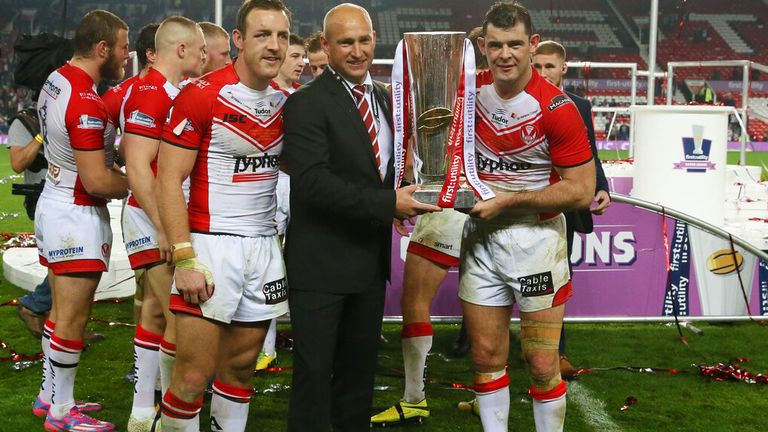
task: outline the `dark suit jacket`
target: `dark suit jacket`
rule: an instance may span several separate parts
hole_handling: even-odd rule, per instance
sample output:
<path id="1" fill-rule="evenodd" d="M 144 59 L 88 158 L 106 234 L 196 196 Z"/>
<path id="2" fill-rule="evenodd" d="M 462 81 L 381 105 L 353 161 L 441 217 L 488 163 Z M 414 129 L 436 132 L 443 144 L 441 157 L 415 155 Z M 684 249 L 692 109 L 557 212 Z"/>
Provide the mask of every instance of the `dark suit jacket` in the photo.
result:
<path id="1" fill-rule="evenodd" d="M 391 226 L 395 208 L 394 173 L 391 159 L 383 182 L 379 175 L 369 135 L 352 97 L 338 76 L 327 68 L 324 73 L 292 94 L 286 103 L 284 112 L 285 134 L 283 161 L 291 178 L 291 217 L 286 235 L 285 259 L 290 286 L 295 289 L 342 293 L 359 292 L 377 282 L 383 282 L 389 275 L 391 240 Z M 379 121 L 391 124 L 390 95 L 381 83 L 374 83 L 374 93 L 377 103 Z M 392 142 L 378 142 L 380 146 L 392 146 Z"/>
<path id="2" fill-rule="evenodd" d="M 578 109 L 587 128 L 588 136 L 595 164 L 596 174 L 596 188 L 595 193 L 601 190 L 609 192 L 609 186 L 597 152 L 592 114 L 592 110 L 591 103 L 587 100 L 570 92 L 566 92 L 567 96 L 572 99 Z M 572 229 L 578 232 L 589 233 L 593 231 L 593 222 L 591 212 L 587 209 L 566 213 L 567 225 Z"/>

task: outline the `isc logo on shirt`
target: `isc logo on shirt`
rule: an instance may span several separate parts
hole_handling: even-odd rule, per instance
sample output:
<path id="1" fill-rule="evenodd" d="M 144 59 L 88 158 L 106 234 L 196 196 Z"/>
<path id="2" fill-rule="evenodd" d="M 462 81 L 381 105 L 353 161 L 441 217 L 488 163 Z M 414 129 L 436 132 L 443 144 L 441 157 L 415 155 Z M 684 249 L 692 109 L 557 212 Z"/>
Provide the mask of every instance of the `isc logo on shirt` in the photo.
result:
<path id="1" fill-rule="evenodd" d="M 100 119 L 96 117 L 92 117 L 87 114 L 82 114 L 79 118 L 79 123 L 77 127 L 79 129 L 104 129 L 104 122 Z"/>

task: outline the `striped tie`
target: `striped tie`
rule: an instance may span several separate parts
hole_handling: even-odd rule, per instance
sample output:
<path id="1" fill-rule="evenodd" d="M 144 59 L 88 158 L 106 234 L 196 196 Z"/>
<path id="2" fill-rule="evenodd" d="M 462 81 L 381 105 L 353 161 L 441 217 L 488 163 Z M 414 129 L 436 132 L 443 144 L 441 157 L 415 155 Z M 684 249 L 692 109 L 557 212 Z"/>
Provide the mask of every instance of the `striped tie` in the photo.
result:
<path id="1" fill-rule="evenodd" d="M 380 172 L 381 160 L 376 129 L 374 124 L 373 117 L 369 104 L 365 97 L 365 85 L 356 85 L 353 89 L 353 94 L 357 102 L 357 106 L 363 120 L 371 141 L 376 160 L 377 166 Z"/>

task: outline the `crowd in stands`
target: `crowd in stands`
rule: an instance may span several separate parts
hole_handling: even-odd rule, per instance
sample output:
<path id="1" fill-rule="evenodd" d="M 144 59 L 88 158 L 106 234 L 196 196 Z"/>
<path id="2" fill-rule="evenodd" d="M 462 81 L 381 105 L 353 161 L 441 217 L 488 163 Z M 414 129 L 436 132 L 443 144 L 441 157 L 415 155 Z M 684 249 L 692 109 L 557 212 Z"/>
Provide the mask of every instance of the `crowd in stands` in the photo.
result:
<path id="1" fill-rule="evenodd" d="M 87 12 L 95 8 L 104 8 L 124 17 L 132 29 L 138 29 L 145 23 L 155 21 L 169 15 L 184 15 L 196 21 L 215 21 L 213 0 L 85 0 L 76 2 L 61 0 L 4 0 L 3 5 L 11 12 L 0 16 L 0 134 L 5 133 L 10 116 L 33 99 L 26 92 L 15 88 L 12 78 L 13 44 L 19 34 L 45 32 L 61 34 L 69 38 L 76 22 Z M 628 0 L 613 0 L 619 11 L 618 17 L 614 15 L 606 0 L 580 0 L 572 2 L 529 3 L 534 21 L 551 33 L 551 37 L 569 47 L 569 60 L 582 61 L 637 62 L 640 70 L 648 67 L 631 38 L 647 33 L 647 4 Z M 364 0 L 355 2 L 370 10 L 374 26 L 378 31 L 377 58 L 391 58 L 399 35 L 405 31 L 441 30 L 470 28 L 482 19 L 477 12 L 486 8 L 493 0 L 470 2 L 435 0 Z M 687 52 L 681 44 L 696 48 L 717 42 L 720 49 L 727 49 L 727 44 L 711 26 L 696 17 L 721 11 L 714 0 L 687 4 L 681 11 L 677 3 L 663 5 L 659 26 L 662 37 L 659 52 L 659 67 L 663 69 L 668 56 Z M 768 15 L 768 7 L 761 0 L 739 0 L 740 8 L 754 16 L 754 21 L 744 22 L 733 28 L 754 48 L 754 54 L 740 57 L 732 50 L 725 55 L 727 59 L 742 58 L 768 63 L 768 50 L 751 35 L 763 28 Z M 320 29 L 325 12 L 341 1 L 337 0 L 292 0 L 293 31 L 305 36 Z M 675 92 L 680 91 L 686 101 L 692 100 L 693 95 L 685 83 L 687 79 L 710 80 L 741 80 L 742 72 L 740 68 L 711 68 L 702 70 L 682 69 L 676 72 Z M 570 70 L 567 77 L 590 79 L 629 79 L 629 72 L 625 69 Z M 234 17 L 241 0 L 223 0 L 224 28 L 234 28 Z M 588 27 L 597 23 L 615 36 L 623 48 L 600 47 L 606 41 L 605 35 L 591 34 Z M 387 78 L 390 69 L 373 67 L 376 78 Z M 579 94 L 594 95 L 592 90 L 578 86 L 567 89 Z M 722 96 L 719 102 L 741 106 L 741 100 Z M 657 81 L 656 97 L 664 96 L 661 81 Z M 607 92 L 596 103 L 602 104 L 615 94 Z M 752 80 L 761 80 L 759 73 L 753 71 Z M 580 11 L 589 11 L 588 23 Z M 623 18 L 628 30 L 620 22 Z"/>

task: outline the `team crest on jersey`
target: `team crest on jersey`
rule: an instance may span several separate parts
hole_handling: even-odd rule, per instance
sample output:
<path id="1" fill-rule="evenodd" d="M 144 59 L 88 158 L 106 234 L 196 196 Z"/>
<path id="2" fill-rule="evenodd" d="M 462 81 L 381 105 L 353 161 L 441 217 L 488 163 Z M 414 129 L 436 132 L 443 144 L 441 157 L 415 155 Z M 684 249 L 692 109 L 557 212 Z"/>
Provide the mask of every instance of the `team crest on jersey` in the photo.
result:
<path id="1" fill-rule="evenodd" d="M 557 95 L 553 98 L 548 106 L 548 111 L 552 112 L 553 111 L 559 107 L 571 101 L 570 100 L 566 95 L 560 94 L 558 95 Z"/>
<path id="2" fill-rule="evenodd" d="M 104 129 L 104 121 L 96 117 L 92 117 L 86 114 L 84 114 L 79 117 L 79 123 L 77 127 L 79 129 Z"/>
<path id="3" fill-rule="evenodd" d="M 143 113 L 138 110 L 134 110 L 130 115 L 126 122 L 129 123 L 150 128 L 156 128 L 155 120 L 153 117 Z"/>
<path id="4" fill-rule="evenodd" d="M 538 137 L 538 130 L 534 124 L 529 124 L 524 126 L 521 130 L 521 137 L 524 143 L 528 145 L 532 144 Z"/>

